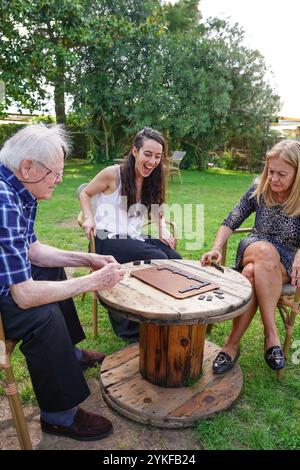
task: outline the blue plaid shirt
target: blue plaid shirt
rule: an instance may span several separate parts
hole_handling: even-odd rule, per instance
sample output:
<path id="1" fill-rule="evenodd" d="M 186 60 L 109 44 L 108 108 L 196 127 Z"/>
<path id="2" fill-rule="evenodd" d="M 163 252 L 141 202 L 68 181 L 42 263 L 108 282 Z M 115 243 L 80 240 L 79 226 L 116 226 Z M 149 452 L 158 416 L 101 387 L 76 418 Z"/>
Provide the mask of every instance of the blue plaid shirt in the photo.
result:
<path id="1" fill-rule="evenodd" d="M 31 278 L 31 264 L 28 258 L 28 254 L 30 245 L 37 240 L 34 230 L 34 224 L 37 206 L 37 201 L 33 196 L 7 167 L 0 165 L 0 296 L 4 296 L 9 294 L 9 286 L 23 282 Z"/>

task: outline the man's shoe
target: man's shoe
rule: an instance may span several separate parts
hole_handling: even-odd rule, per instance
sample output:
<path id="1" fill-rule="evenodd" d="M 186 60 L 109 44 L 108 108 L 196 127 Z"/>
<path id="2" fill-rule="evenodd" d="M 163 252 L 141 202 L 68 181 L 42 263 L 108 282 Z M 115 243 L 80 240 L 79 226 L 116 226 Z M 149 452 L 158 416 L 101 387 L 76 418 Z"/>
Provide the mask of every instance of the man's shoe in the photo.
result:
<path id="1" fill-rule="evenodd" d="M 281 347 L 276 345 L 271 347 L 264 353 L 264 357 L 267 364 L 272 370 L 279 370 L 285 367 L 285 359 L 282 348 Z"/>
<path id="2" fill-rule="evenodd" d="M 83 370 L 85 370 L 89 368 L 96 367 L 97 365 L 102 363 L 105 357 L 105 356 L 102 352 L 98 352 L 93 350 L 81 350 L 82 352 L 82 357 L 80 360 L 80 365 Z"/>
<path id="3" fill-rule="evenodd" d="M 221 351 L 213 362 L 213 367 L 212 367 L 214 375 L 215 374 L 223 374 L 231 370 L 237 361 L 240 355 L 240 349 L 238 349 L 237 353 L 234 359 L 233 359 L 225 352 Z"/>
<path id="4" fill-rule="evenodd" d="M 106 437 L 111 434 L 113 429 L 112 424 L 109 420 L 99 415 L 85 411 L 80 408 L 78 408 L 74 418 L 74 423 L 70 426 L 66 426 L 50 424 L 40 418 L 41 426 L 43 432 L 60 436 L 68 437 L 80 441 L 86 441 L 99 440 Z"/>

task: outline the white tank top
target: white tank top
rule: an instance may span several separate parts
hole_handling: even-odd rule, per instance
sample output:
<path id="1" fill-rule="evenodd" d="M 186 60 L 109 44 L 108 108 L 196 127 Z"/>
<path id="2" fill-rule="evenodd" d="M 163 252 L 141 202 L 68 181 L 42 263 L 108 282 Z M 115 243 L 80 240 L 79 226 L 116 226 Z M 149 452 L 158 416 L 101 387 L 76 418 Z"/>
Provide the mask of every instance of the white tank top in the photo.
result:
<path id="1" fill-rule="evenodd" d="M 141 230 L 145 219 L 145 215 L 143 212 L 144 207 L 139 203 L 135 204 L 128 212 L 122 208 L 123 203 L 121 193 L 121 187 L 120 166 L 115 164 L 116 176 L 116 188 L 114 192 L 110 194 L 99 193 L 96 197 L 96 201 L 95 222 L 97 230 L 104 230 L 109 232 L 108 238 L 112 238 L 116 234 L 125 236 L 142 241 L 145 241 L 141 235 Z"/>

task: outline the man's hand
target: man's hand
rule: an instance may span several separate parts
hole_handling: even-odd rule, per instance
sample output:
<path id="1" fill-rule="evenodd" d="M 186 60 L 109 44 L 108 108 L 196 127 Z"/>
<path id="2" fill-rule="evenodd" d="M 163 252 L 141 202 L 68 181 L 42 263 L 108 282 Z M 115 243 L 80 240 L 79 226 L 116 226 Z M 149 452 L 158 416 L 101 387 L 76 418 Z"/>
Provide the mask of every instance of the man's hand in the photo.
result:
<path id="1" fill-rule="evenodd" d="M 114 257 L 109 255 L 100 255 L 91 253 L 90 255 L 89 253 L 89 261 L 91 269 L 94 271 L 104 268 L 107 265 L 112 263 L 117 264 L 118 264 Z"/>
<path id="2" fill-rule="evenodd" d="M 109 262 L 101 269 L 99 269 L 87 275 L 58 282 L 56 281 L 35 281 L 31 278 L 21 283 L 9 286 L 13 298 L 20 308 L 25 309 L 59 301 L 66 299 L 84 292 L 95 291 L 103 289 L 112 289 L 118 282 L 122 280 L 125 274 L 124 268 L 119 264 L 115 262 Z"/>
<path id="3" fill-rule="evenodd" d="M 201 259 L 200 260 L 201 265 L 211 264 L 214 259 L 218 265 L 219 264 L 220 264 L 222 260 L 222 255 L 220 251 L 216 249 L 214 249 L 202 255 Z"/>
<path id="4" fill-rule="evenodd" d="M 109 263 L 101 269 L 94 272 L 89 276 L 93 276 L 93 285 L 91 286 L 92 290 L 111 289 L 120 281 L 124 278 L 125 272 L 124 268 L 120 264 L 116 263 Z"/>

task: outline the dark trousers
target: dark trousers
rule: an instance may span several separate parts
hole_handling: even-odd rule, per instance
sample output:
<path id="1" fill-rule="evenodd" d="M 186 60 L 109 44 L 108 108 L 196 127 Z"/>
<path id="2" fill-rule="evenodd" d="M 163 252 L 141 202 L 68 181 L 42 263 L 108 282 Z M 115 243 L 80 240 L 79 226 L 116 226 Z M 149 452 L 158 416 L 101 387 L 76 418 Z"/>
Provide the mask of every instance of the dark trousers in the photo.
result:
<path id="1" fill-rule="evenodd" d="M 120 239 L 118 237 L 110 239 L 106 237 L 104 232 L 102 232 L 103 239 L 96 237 L 95 240 L 95 246 L 97 254 L 112 255 L 121 264 L 138 260 L 159 259 L 181 259 L 180 255 L 176 250 L 172 249 L 164 243 L 157 239 L 149 237 L 145 237 L 145 242 L 129 238 L 125 239 Z M 137 322 L 130 321 L 117 311 L 109 309 L 108 312 L 113 329 L 116 335 L 130 342 L 138 341 L 139 337 L 139 327 Z"/>
<path id="2" fill-rule="evenodd" d="M 74 345 L 83 340 L 85 336 L 77 315 L 73 299 L 69 299 L 62 301 L 22 310 L 14 301 L 10 295 L 6 296 L 0 296 L 0 308 L 6 337 L 10 339 L 21 340 L 20 349 L 25 356 L 32 383 L 40 409 L 50 412 L 62 411 L 73 407 L 87 398 L 90 393 L 81 368 L 74 352 Z M 65 280 L 66 276 L 63 268 L 41 268 L 32 265 L 32 276 L 34 280 L 47 280 L 56 281 Z"/>

